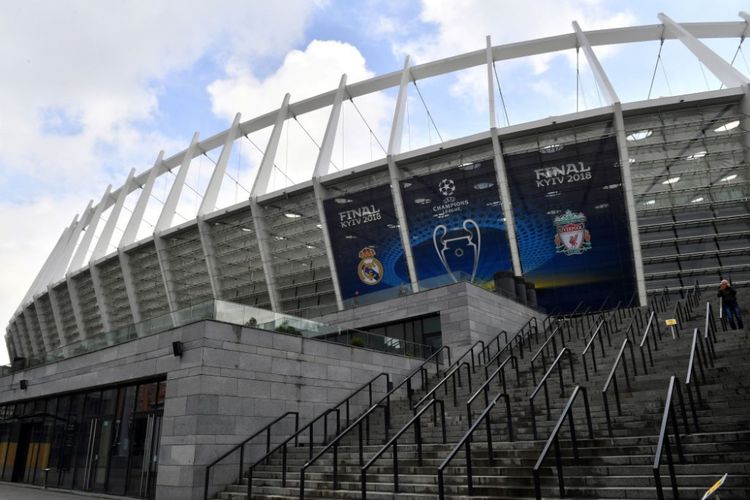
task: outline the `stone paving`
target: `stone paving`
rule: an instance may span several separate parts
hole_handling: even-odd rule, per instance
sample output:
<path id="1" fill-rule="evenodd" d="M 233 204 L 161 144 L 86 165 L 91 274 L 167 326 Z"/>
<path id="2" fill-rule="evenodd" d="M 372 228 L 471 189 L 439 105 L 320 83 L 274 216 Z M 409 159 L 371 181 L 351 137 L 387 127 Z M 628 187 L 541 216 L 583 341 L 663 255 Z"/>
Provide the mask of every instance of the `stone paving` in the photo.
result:
<path id="1" fill-rule="evenodd" d="M 71 492 L 60 490 L 40 489 L 42 488 L 3 483 L 0 483 L 0 500 L 98 500 L 104 500 L 121 499 L 124 497 L 118 497 L 77 492 Z"/>

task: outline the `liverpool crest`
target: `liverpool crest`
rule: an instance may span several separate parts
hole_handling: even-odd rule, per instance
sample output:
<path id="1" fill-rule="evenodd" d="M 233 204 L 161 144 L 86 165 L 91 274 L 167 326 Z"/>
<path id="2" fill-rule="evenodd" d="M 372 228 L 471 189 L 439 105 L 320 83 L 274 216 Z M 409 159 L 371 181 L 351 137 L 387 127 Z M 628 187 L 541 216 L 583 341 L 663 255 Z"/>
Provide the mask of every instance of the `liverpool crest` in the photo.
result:
<path id="1" fill-rule="evenodd" d="M 375 257 L 376 253 L 372 247 L 365 247 L 358 253 L 358 257 L 361 259 L 357 267 L 358 278 L 366 285 L 376 285 L 381 282 L 383 275 L 383 267 L 381 262 Z"/>
<path id="2" fill-rule="evenodd" d="M 557 232 L 555 238 L 555 242 L 557 253 L 563 253 L 567 255 L 577 255 L 591 249 L 591 237 L 589 231 L 585 228 L 586 218 L 583 213 L 574 213 L 567 209 L 564 214 L 554 218 L 554 222 Z"/>

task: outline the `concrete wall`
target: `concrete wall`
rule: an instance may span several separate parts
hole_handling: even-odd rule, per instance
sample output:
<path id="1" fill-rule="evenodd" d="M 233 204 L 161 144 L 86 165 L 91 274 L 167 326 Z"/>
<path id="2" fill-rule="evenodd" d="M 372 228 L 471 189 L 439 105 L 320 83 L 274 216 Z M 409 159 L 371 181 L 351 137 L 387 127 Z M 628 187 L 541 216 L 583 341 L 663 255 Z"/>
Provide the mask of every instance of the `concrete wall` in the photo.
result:
<path id="1" fill-rule="evenodd" d="M 389 372 L 396 383 L 419 364 L 419 360 L 293 336 L 209 321 L 205 321 L 56 363 L 31 369 L 0 379 L 0 402 L 34 398 L 163 375 L 168 379 L 162 426 L 156 496 L 157 500 L 197 500 L 202 498 L 205 466 L 255 431 L 286 411 L 299 411 L 301 424 L 348 396 L 350 392 L 381 372 Z M 220 486 L 236 479 L 237 468 L 231 466 L 239 457 L 231 456 L 224 467 L 217 468 L 214 479 Z M 366 392 L 352 405 L 352 417 L 368 405 Z M 176 340 L 184 342 L 182 358 L 173 357 L 171 343 Z M 248 458 L 262 451 L 264 441 L 248 449 Z M 375 398 L 385 393 L 385 384 L 381 379 L 375 389 Z M 18 388 L 20 379 L 29 379 L 29 388 L 23 392 Z M 292 429 L 289 425 L 278 429 L 284 435 Z"/>
<path id="2" fill-rule="evenodd" d="M 537 310 L 469 283 L 461 282 L 373 304 L 364 305 L 315 319 L 324 323 L 340 325 L 349 328 L 358 328 L 436 313 L 440 313 L 442 336 L 444 345 L 449 345 L 454 358 L 460 355 L 477 340 L 490 340 L 502 330 L 506 330 L 510 334 L 514 334 L 534 315 L 541 322 L 544 315 Z"/>

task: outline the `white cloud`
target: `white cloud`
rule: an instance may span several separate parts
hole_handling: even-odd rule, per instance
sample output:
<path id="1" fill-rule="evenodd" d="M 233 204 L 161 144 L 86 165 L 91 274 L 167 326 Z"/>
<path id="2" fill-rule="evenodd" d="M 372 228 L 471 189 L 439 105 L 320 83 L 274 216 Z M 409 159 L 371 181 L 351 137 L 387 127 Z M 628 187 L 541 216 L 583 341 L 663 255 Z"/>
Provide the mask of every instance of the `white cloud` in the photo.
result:
<path id="1" fill-rule="evenodd" d="M 232 64 L 227 70 L 228 78 L 214 81 L 208 88 L 214 113 L 227 120 L 240 110 L 244 119 L 276 109 L 281 105 L 284 93 L 290 93 L 292 103 L 337 88 L 341 75 L 346 72 L 348 84 L 371 77 L 375 74 L 367 67 L 365 59 L 356 47 L 344 42 L 314 40 L 303 50 L 294 50 L 288 53 L 280 67 L 272 74 L 259 79 L 247 65 Z M 277 152 L 275 163 L 285 174 L 275 173 L 276 182 L 270 188 L 277 189 L 289 184 L 287 176 L 295 182 L 305 181 L 311 177 L 318 151 L 317 147 L 306 134 L 305 129 L 319 145 L 331 110 L 330 107 L 297 117 L 299 124 L 294 120 L 287 120 Z M 369 156 L 369 133 L 352 109 L 345 116 L 345 156 L 346 166 L 364 162 Z M 357 106 L 381 140 L 387 137 L 387 128 L 392 112 L 391 100 L 387 96 L 377 94 L 355 99 Z M 334 150 L 334 163 L 341 148 L 340 144 Z M 267 147 L 264 141 L 260 146 Z"/>
<path id="2" fill-rule="evenodd" d="M 486 44 L 485 36 L 490 34 L 493 45 L 525 41 L 531 39 L 572 33 L 571 22 L 576 19 L 584 30 L 590 30 L 632 25 L 636 17 L 628 11 L 617 11 L 601 0 L 588 0 L 583 2 L 570 0 L 544 0 L 523 3 L 503 2 L 488 2 L 480 0 L 423 0 L 419 20 L 434 28 L 422 36 L 398 39 L 393 44 L 393 50 L 398 55 L 411 54 L 417 63 L 430 61 L 484 48 Z M 566 57 L 569 65 L 575 67 L 575 52 L 543 54 L 504 63 L 506 73 L 500 76 L 506 81 L 517 78 L 522 74 L 529 79 L 547 73 L 555 57 Z M 464 97 L 479 110 L 486 106 L 486 73 L 482 71 L 467 71 L 456 74 L 455 82 L 448 89 L 454 97 Z M 615 49 L 608 47 L 596 48 L 597 56 L 601 59 L 611 55 Z M 509 78 L 505 77 L 508 73 L 516 73 Z"/>
<path id="3" fill-rule="evenodd" d="M 571 22 L 576 19 L 584 30 L 589 30 L 620 26 L 628 26 L 634 22 L 635 17 L 627 11 L 615 12 L 600 0 L 588 0 L 584 2 L 569 0 L 543 0 L 523 3 L 501 2 L 488 2 L 480 0 L 423 0 L 420 20 L 435 26 L 434 32 L 413 41 L 396 46 L 397 51 L 410 54 L 421 61 L 432 60 L 485 47 L 485 36 L 490 34 L 494 45 L 528 40 L 536 38 L 572 33 Z M 545 60 L 533 59 L 533 63 L 538 71 L 544 70 Z"/>
<path id="4" fill-rule="evenodd" d="M 156 122 L 164 113 L 160 101 L 163 92 L 180 71 L 234 61 L 265 60 L 283 55 L 302 38 L 312 13 L 321 4 L 297 0 L 282 2 L 183 1 L 141 2 L 133 0 L 107 3 L 75 0 L 63 2 L 0 2 L 0 137 L 0 192 L 4 198 L 0 228 L 7 237 L 0 250 L 0 259 L 8 271 L 0 285 L 0 318 L 9 319 L 62 230 L 91 197 L 98 201 L 106 183 L 121 184 L 131 166 L 140 172 L 150 167 L 160 148 L 169 154 L 187 146 L 187 138 L 174 138 L 157 131 Z"/>

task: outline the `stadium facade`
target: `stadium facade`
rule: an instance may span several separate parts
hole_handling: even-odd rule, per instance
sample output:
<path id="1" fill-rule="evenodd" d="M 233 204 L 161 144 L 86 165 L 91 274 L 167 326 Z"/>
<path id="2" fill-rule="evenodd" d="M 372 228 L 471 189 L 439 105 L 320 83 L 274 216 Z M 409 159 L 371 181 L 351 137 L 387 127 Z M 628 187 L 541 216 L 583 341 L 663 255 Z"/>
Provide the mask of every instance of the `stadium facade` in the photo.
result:
<path id="1" fill-rule="evenodd" d="M 677 295 L 694 285 L 713 286 L 723 277 L 739 285 L 750 283 L 750 209 L 747 190 L 750 171 L 750 80 L 701 42 L 701 38 L 745 38 L 750 18 L 742 12 L 743 21 L 679 24 L 660 14 L 661 24 L 584 32 L 575 24 L 571 34 L 488 48 L 416 66 L 407 58 L 403 70 L 348 85 L 344 74 L 338 88 L 296 103 L 287 96 L 278 110 L 242 122 L 239 113 L 229 129 L 201 141 L 196 133 L 187 149 L 167 158 L 160 153 L 153 167 L 137 175 L 132 170 L 124 184 L 86 207 L 65 230 L 8 325 L 5 338 L 14 365 L 5 371 L 0 399 L 0 471 L 1 479 L 143 497 L 199 499 L 203 468 L 228 447 L 286 410 L 311 415 L 383 369 L 397 378 L 444 344 L 455 350 L 491 336 L 500 324 L 510 332 L 543 311 L 566 312 L 630 302 L 644 304 L 665 289 Z M 496 126 L 493 62 L 577 48 L 586 56 L 607 106 L 507 127 Z M 591 47 L 664 39 L 678 39 L 724 84 L 720 90 L 622 104 Z M 484 65 L 487 69 L 489 124 L 484 132 L 411 151 L 401 151 L 407 89 L 412 82 Z M 390 89 L 398 91 L 387 153 L 382 159 L 334 173 L 329 167 L 343 101 Z M 267 192 L 284 122 L 330 106 L 330 116 L 310 181 Z M 272 130 L 249 200 L 221 210 L 215 208 L 233 146 L 246 135 L 264 129 Z M 193 159 L 216 148 L 221 151 L 194 220 L 173 226 L 174 215 Z M 157 177 L 175 176 L 152 236 L 135 241 Z M 141 191 L 119 241 L 112 240 L 127 195 Z"/>

